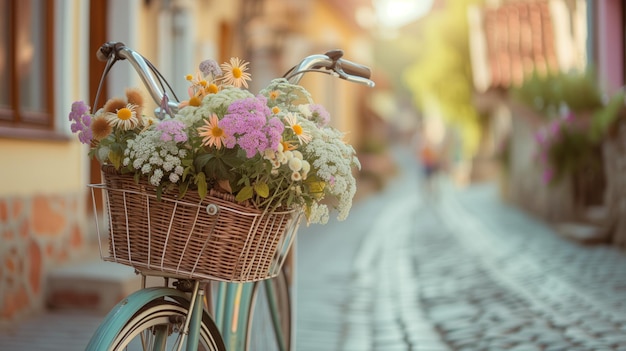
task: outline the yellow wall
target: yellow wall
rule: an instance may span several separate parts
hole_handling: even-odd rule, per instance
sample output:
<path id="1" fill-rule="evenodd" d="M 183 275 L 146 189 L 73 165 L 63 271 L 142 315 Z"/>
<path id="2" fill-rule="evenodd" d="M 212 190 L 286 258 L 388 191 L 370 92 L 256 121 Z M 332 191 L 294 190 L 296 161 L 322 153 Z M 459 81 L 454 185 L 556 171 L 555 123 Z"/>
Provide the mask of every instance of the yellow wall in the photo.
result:
<path id="1" fill-rule="evenodd" d="M 86 190 L 86 172 L 82 169 L 86 167 L 87 152 L 73 135 L 66 141 L 54 141 L 23 139 L 0 138 L 0 198 L 15 196 L 26 197 L 38 194 L 75 193 Z M 59 89 L 55 82 L 55 88 L 63 91 L 55 94 L 55 111 L 57 123 L 68 129 L 70 124 L 63 124 L 70 110 L 72 101 L 86 98 L 84 92 L 85 76 L 81 74 L 82 62 L 85 58 L 82 52 L 78 51 L 64 54 L 64 62 L 55 61 L 55 80 L 62 82 L 63 88 Z M 55 31 L 55 40 L 67 40 L 70 47 L 77 47 L 82 44 L 86 34 L 82 26 L 86 24 L 82 19 L 87 12 L 86 3 L 81 0 L 73 0 L 71 4 L 61 4 L 70 23 L 64 24 L 63 31 Z"/>
<path id="2" fill-rule="evenodd" d="M 353 26 L 339 13 L 328 5 L 327 1 L 313 1 L 310 17 L 306 20 L 304 36 L 313 44 L 309 54 L 320 54 L 332 49 L 343 49 L 345 58 L 351 61 L 367 65 L 371 64 L 371 58 L 366 54 L 369 50 L 366 43 L 365 34 Z M 358 143 L 360 134 L 358 110 L 359 98 L 363 90 L 369 88 L 339 79 L 332 79 L 326 75 L 308 74 L 301 82 L 311 93 L 316 102 L 325 106 L 331 115 L 331 122 L 333 126 L 346 133 L 346 140 L 353 144 Z M 324 23 L 323 27 L 319 23 Z"/>
<path id="3" fill-rule="evenodd" d="M 28 195 L 38 193 L 52 194 L 50 193 L 85 191 L 85 182 L 81 159 L 87 158 L 87 150 L 78 142 L 37 142 L 29 140 L 0 139 L 0 196 Z"/>

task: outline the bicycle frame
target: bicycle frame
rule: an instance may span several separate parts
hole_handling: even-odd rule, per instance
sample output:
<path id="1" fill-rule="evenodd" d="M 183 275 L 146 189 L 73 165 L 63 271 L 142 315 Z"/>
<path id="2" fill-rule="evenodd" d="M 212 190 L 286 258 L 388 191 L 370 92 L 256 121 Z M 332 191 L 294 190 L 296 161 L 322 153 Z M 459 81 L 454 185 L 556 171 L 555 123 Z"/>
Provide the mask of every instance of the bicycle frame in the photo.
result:
<path id="1" fill-rule="evenodd" d="M 197 350 L 204 307 L 205 294 L 198 280 L 192 280 L 193 288 L 187 292 L 169 287 L 169 278 L 185 279 L 162 274 L 154 274 L 165 277 L 165 287 L 146 287 L 146 275 L 153 276 L 149 273 L 141 272 L 143 278 L 142 289 L 132 294 L 116 305 L 103 322 L 111 328 L 99 328 L 86 350 L 102 350 L 101 345 L 110 345 L 125 326 L 121 323 L 136 315 L 146 303 L 167 298 L 188 301 L 188 315 L 185 319 L 178 350 L 181 351 L 186 337 L 186 351 Z M 250 331 L 247 318 L 256 289 L 261 282 L 251 283 L 231 283 L 219 282 L 213 319 L 221 333 L 222 339 L 227 350 L 244 350 L 249 345 L 244 345 Z M 175 113 L 178 109 L 178 103 L 168 101 L 164 91 L 165 87 L 162 78 L 154 66 L 138 53 L 128 48 L 122 43 L 109 42 L 103 45 L 98 52 L 98 59 L 107 62 L 103 78 L 117 60 L 128 60 L 138 73 L 151 96 L 160 106 L 157 110 L 161 112 Z M 370 72 L 367 67 L 342 59 L 343 52 L 334 50 L 322 55 L 313 55 L 306 58 L 283 76 L 292 84 L 298 84 L 305 73 L 313 71 L 327 73 L 346 80 L 373 87 L 374 83 L 369 78 Z M 281 351 L 288 350 L 289 346 L 282 332 L 277 304 L 276 293 L 272 284 L 264 284 L 277 342 Z M 161 349 L 166 341 L 168 330 L 161 330 L 155 338 L 156 349 Z M 96 102 L 100 91 L 100 87 L 96 96 Z"/>

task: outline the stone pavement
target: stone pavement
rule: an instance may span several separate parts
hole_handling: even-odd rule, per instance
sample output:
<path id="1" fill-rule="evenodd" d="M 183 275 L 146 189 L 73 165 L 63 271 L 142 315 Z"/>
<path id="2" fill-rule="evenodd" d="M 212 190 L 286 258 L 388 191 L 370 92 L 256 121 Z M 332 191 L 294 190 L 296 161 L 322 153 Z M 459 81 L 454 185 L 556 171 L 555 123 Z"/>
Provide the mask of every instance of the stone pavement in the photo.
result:
<path id="1" fill-rule="evenodd" d="M 421 244 L 417 256 L 421 256 L 419 278 L 428 288 L 421 292 L 422 305 L 444 340 L 455 350 L 626 350 L 626 254 L 606 246 L 584 247 L 561 238 L 546 226 L 503 204 L 493 201 L 496 196 L 494 187 L 478 186 L 455 196 L 448 196 L 439 208 L 439 214 L 448 232 L 420 236 Z M 436 257 L 426 255 L 433 252 L 439 252 Z"/>
<path id="2" fill-rule="evenodd" d="M 325 277 L 299 284 L 299 311 L 298 350 L 320 350 L 315 346 L 323 339 L 326 343 L 324 350 L 512 350 L 577 351 L 626 350 L 626 254 L 616 249 L 604 246 L 582 246 L 559 237 L 546 225 L 501 202 L 493 184 L 476 185 L 458 191 L 444 180 L 433 197 L 425 197 L 416 186 L 417 173 L 408 169 L 387 192 L 355 207 L 348 224 L 327 234 L 324 230 L 300 236 L 300 243 L 325 246 L 326 250 L 317 262 L 319 271 L 326 270 Z M 364 237 L 355 253 L 347 249 L 342 240 L 353 235 L 352 231 L 360 231 Z M 307 260 L 317 260 L 306 252 L 302 252 L 303 267 L 308 267 Z M 353 257 L 337 259 L 332 255 Z M 312 243 L 319 239 L 327 244 Z"/>
<path id="3" fill-rule="evenodd" d="M 298 270 L 296 295 L 297 303 L 296 350 L 334 351 L 403 350 L 426 351 L 463 350 L 502 350 L 581 351 L 626 350 L 626 254 L 613 248 L 602 246 L 580 246 L 559 237 L 546 225 L 499 201 L 494 185 L 475 185 L 459 191 L 445 180 L 431 197 L 420 191 L 418 171 L 409 167 L 384 191 L 356 204 L 348 220 L 323 226 L 302 227 L 297 244 Z M 43 315 L 0 332 L 0 350 L 81 350 L 102 317 L 94 315 L 60 313 Z"/>

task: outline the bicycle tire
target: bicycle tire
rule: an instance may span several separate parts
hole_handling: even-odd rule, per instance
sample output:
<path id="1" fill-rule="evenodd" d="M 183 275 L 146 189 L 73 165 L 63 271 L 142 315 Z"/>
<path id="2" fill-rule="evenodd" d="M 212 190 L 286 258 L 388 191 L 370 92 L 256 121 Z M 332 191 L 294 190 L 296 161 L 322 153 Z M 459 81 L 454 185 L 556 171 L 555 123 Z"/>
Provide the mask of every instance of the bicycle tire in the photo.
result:
<path id="1" fill-rule="evenodd" d="M 291 350 L 292 332 L 292 316 L 291 295 L 287 277 L 285 271 L 281 269 L 281 273 L 273 279 L 257 282 L 254 287 L 248 314 L 248 319 L 246 343 L 247 349 L 252 350 L 266 351 L 283 350 L 287 351 Z M 283 343 L 283 348 L 281 348 L 275 332 L 268 300 L 267 288 L 266 284 L 270 284 L 274 291 L 278 316 Z"/>
<path id="2" fill-rule="evenodd" d="M 140 308 L 132 317 L 128 319 L 107 350 L 115 351 L 152 350 L 151 345 L 162 333 L 166 333 L 166 346 L 173 345 L 178 345 L 180 334 L 172 332 L 182 326 L 188 313 L 188 304 L 162 299 L 151 301 Z M 203 312 L 199 341 L 198 350 L 205 351 L 226 351 L 218 329 L 207 314 Z"/>

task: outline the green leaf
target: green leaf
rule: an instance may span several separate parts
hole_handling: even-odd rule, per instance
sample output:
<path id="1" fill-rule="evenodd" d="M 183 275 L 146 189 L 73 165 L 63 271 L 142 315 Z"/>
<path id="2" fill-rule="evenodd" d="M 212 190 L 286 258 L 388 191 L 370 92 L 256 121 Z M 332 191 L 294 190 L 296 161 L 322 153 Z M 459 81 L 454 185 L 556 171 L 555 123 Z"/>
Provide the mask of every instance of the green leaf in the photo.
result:
<path id="1" fill-rule="evenodd" d="M 235 180 L 235 175 L 232 171 L 231 173 L 231 168 L 229 167 L 220 159 L 219 162 L 216 162 L 214 170 L 214 174 L 215 178 L 222 179 Z"/>
<path id="2" fill-rule="evenodd" d="M 109 153 L 108 157 L 111 162 L 116 169 L 117 171 L 120 168 L 122 160 L 122 154 L 120 153 L 114 152 L 112 149 Z"/>
<path id="3" fill-rule="evenodd" d="M 605 106 L 594 113 L 591 128 L 591 135 L 594 141 L 598 141 L 602 139 L 609 130 L 616 120 L 619 120 L 620 112 L 624 105 L 624 92 L 619 92 L 613 96 Z"/>
<path id="4" fill-rule="evenodd" d="M 252 186 L 246 186 L 240 190 L 236 196 L 236 200 L 240 202 L 242 202 L 252 198 L 254 193 L 253 188 Z"/>
<path id="5" fill-rule="evenodd" d="M 235 168 L 239 166 L 243 163 L 243 157 L 238 157 L 236 153 L 231 153 L 229 154 L 224 154 L 220 159 L 224 164 L 232 168 Z"/>
<path id="6" fill-rule="evenodd" d="M 156 192 L 157 200 L 159 201 L 161 200 L 163 189 L 163 184 L 161 184 L 156 188 Z"/>
<path id="7" fill-rule="evenodd" d="M 207 164 L 210 160 L 214 159 L 215 156 L 212 154 L 204 154 L 197 157 L 196 158 L 194 162 L 196 169 L 199 170 L 203 169 Z"/>
<path id="8" fill-rule="evenodd" d="M 189 184 L 188 182 L 182 182 L 179 186 L 179 198 L 183 198 L 188 190 Z"/>
<path id="9" fill-rule="evenodd" d="M 269 186 L 264 182 L 256 182 L 254 185 L 254 190 L 257 194 L 258 195 L 263 198 L 267 198 L 269 195 Z"/>
<path id="10" fill-rule="evenodd" d="M 192 170 L 191 167 L 185 167 L 182 175 L 182 179 L 184 182 L 187 178 L 187 177 Z"/>
<path id="11" fill-rule="evenodd" d="M 291 192 L 290 191 L 288 196 L 287 203 L 287 207 L 290 207 L 292 204 L 294 200 L 294 194 Z"/>
<path id="12" fill-rule="evenodd" d="M 196 175 L 195 184 L 197 185 L 198 189 L 198 193 L 201 199 L 204 199 L 206 196 L 208 191 L 208 187 L 205 174 L 201 172 Z"/>

